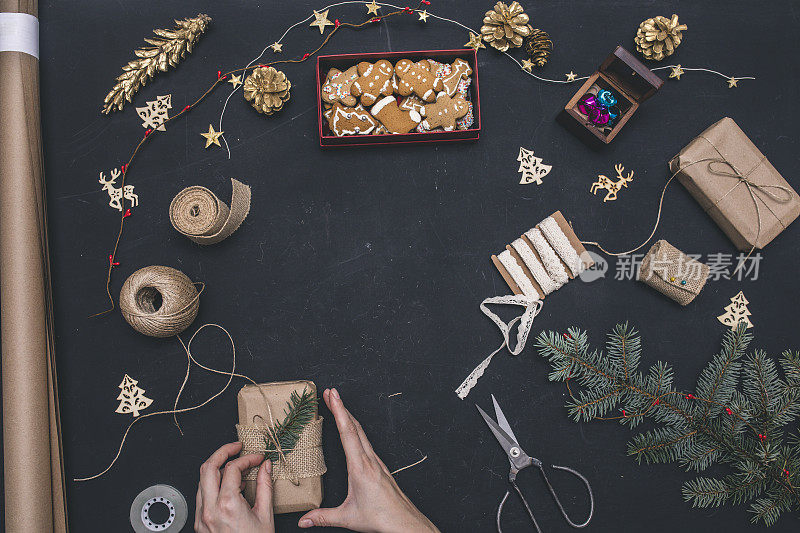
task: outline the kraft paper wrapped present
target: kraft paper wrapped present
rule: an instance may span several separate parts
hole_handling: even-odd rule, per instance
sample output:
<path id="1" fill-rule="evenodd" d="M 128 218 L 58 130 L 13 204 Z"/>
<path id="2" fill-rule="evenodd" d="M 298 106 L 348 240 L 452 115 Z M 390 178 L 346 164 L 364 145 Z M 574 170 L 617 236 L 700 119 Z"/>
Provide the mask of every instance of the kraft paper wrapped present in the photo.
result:
<path id="1" fill-rule="evenodd" d="M 685 254 L 664 240 L 658 240 L 644 256 L 638 274 L 638 279 L 681 305 L 685 306 L 695 299 L 706 283 L 709 272 L 709 267 Z"/>
<path id="2" fill-rule="evenodd" d="M 727 117 L 715 123 L 694 139 L 670 161 L 669 165 L 672 172 L 732 241 L 739 250 L 750 252 L 755 249 L 761 249 L 769 243 L 800 215 L 800 199 L 795 191 L 732 119 Z"/>
<path id="3" fill-rule="evenodd" d="M 321 505 L 323 495 L 322 476 L 326 471 L 322 447 L 322 418 L 316 415 L 314 420 L 306 425 L 292 451 L 285 453 L 285 462 L 279 459 L 273 462 L 273 507 L 275 514 L 305 511 L 317 508 Z M 267 451 L 266 428 L 284 419 L 292 393 L 302 394 L 307 389 L 316 397 L 316 385 L 310 381 L 299 380 L 244 386 L 237 395 L 239 418 L 237 429 L 239 439 L 243 444 L 241 455 L 252 453 L 263 453 Z M 245 486 L 243 493 L 248 502 L 252 505 L 255 497 L 257 467 L 244 474 Z"/>

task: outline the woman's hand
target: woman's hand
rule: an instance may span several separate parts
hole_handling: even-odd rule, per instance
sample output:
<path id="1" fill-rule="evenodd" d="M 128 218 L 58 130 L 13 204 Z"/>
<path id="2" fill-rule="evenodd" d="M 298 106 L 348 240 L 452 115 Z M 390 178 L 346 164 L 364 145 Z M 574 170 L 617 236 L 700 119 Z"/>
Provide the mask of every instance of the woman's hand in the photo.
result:
<path id="1" fill-rule="evenodd" d="M 312 510 L 299 519 L 299 526 L 305 528 L 316 526 L 338 526 L 361 532 L 379 532 L 383 533 L 404 532 L 438 532 L 437 528 L 421 513 L 399 488 L 388 469 L 374 451 L 361 426 L 344 406 L 336 389 L 325 389 L 323 397 L 334 416 L 347 460 L 348 495 L 339 507 Z"/>
<path id="2" fill-rule="evenodd" d="M 272 503 L 272 466 L 269 460 L 264 461 L 263 455 L 251 454 L 228 461 L 229 458 L 240 452 L 242 443 L 236 442 L 221 446 L 200 468 L 200 478 L 197 496 L 194 529 L 199 533 L 275 533 Z M 259 465 L 255 501 L 255 505 L 251 508 L 241 493 L 243 471 Z"/>

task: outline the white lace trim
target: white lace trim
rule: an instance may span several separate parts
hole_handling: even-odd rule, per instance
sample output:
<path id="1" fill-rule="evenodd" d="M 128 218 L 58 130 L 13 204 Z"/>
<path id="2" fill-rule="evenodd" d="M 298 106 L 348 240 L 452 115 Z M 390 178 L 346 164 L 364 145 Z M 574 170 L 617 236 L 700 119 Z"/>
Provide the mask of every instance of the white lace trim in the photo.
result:
<path id="1" fill-rule="evenodd" d="M 539 223 L 539 227 L 549 243 L 567 265 L 574 277 L 582 272 L 583 268 L 582 261 L 564 233 L 556 221 L 552 217 L 548 217 Z"/>
<path id="2" fill-rule="evenodd" d="M 557 284 L 557 288 L 559 288 L 569 281 L 569 277 L 556 253 L 544 237 L 539 229 L 534 227 L 526 232 L 525 234 L 529 239 L 538 253 L 545 268 L 551 279 Z"/>
<path id="3" fill-rule="evenodd" d="M 481 311 L 495 323 L 500 330 L 504 340 L 500 347 L 493 352 L 476 367 L 459 386 L 455 391 L 459 398 L 463 400 L 477 383 L 478 379 L 483 375 L 494 356 L 505 347 L 513 355 L 518 355 L 524 348 L 535 317 L 541 309 L 542 301 L 536 296 L 535 298 L 522 295 L 511 295 L 507 296 L 487 298 L 480 305 Z M 516 305 L 525 307 L 523 314 L 513 319 L 507 324 L 488 308 L 486 304 Z M 510 330 L 517 321 L 520 322 L 517 333 L 517 345 L 512 349 L 509 342 Z"/>
<path id="4" fill-rule="evenodd" d="M 518 238 L 512 242 L 512 246 L 518 253 L 543 291 L 545 296 L 558 289 L 560 285 L 556 284 L 536 257 L 533 251 L 524 239 Z"/>
<path id="5" fill-rule="evenodd" d="M 539 294 L 528 277 L 508 250 L 505 250 L 497 256 L 500 261 L 517 284 L 525 296 L 538 298 Z"/>

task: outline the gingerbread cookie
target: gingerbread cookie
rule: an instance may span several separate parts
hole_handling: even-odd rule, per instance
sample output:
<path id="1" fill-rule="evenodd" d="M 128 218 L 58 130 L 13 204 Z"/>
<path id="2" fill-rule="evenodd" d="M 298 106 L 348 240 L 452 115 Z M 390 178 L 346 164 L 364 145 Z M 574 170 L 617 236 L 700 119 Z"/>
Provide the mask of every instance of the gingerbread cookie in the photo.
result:
<path id="1" fill-rule="evenodd" d="M 341 71 L 337 69 L 333 68 L 329 70 L 321 91 L 321 97 L 323 101 L 331 104 L 340 101 L 345 105 L 349 106 L 353 106 L 357 103 L 357 99 L 351 94 L 351 86 L 358 77 L 358 71 L 357 66 L 353 66 L 345 71 Z"/>
<path id="2" fill-rule="evenodd" d="M 450 68 L 442 69 L 440 68 L 436 75 L 441 77 L 445 92 L 451 97 L 455 95 L 462 80 L 467 79 L 473 72 L 469 64 L 465 60 L 458 58 L 450 65 L 446 66 Z"/>
<path id="3" fill-rule="evenodd" d="M 388 134 L 390 133 L 386 127 L 382 124 L 378 123 L 378 126 L 373 130 L 372 135 L 381 135 Z"/>
<path id="4" fill-rule="evenodd" d="M 446 131 L 450 131 L 454 129 L 458 119 L 463 117 L 467 114 L 469 109 L 468 102 L 459 96 L 452 98 L 443 91 L 438 94 L 436 102 L 432 104 L 428 104 L 423 107 L 420 114 L 426 117 L 422 123 L 425 129 L 433 129 L 437 127 L 441 127 Z"/>
<path id="5" fill-rule="evenodd" d="M 415 94 L 427 102 L 433 102 L 436 98 L 436 93 L 443 88 L 442 80 L 438 78 L 431 72 L 430 63 L 426 60 L 415 63 L 407 59 L 402 59 L 395 65 L 395 73 L 397 77 L 397 91 L 402 96 L 407 96 L 411 94 Z"/>
<path id="6" fill-rule="evenodd" d="M 420 114 L 420 109 L 426 104 L 422 99 L 415 95 L 412 95 L 405 98 L 400 102 L 399 107 L 404 110 L 411 111 L 415 111 Z"/>
<path id="7" fill-rule="evenodd" d="M 373 64 L 368 62 L 362 62 L 357 65 L 357 69 L 359 76 L 353 83 L 350 89 L 352 96 L 361 96 L 361 103 L 365 105 L 371 105 L 375 103 L 381 95 L 386 96 L 392 94 L 392 82 L 394 71 L 391 63 L 386 60 L 380 60 Z"/>
<path id="8" fill-rule="evenodd" d="M 474 122 L 473 107 L 472 102 L 467 101 L 468 108 L 468 112 L 464 116 L 456 121 L 456 128 L 460 130 L 466 130 L 471 128 Z"/>
<path id="9" fill-rule="evenodd" d="M 380 121 L 390 133 L 407 133 L 413 130 L 417 126 L 421 119 L 420 114 L 413 110 L 407 111 L 400 108 L 394 96 L 386 96 L 375 104 L 371 110 L 372 115 Z"/>
<path id="10" fill-rule="evenodd" d="M 374 117 L 360 104 L 355 107 L 347 107 L 338 102 L 333 107 L 327 121 L 331 130 L 336 136 L 351 135 L 359 134 L 364 135 L 372 133 L 378 125 Z"/>

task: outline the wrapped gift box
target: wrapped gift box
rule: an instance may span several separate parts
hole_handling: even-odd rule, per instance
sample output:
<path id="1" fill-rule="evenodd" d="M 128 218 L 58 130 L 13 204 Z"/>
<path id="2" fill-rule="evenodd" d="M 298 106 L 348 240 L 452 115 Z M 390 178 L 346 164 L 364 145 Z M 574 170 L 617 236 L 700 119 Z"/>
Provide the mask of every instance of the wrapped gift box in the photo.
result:
<path id="1" fill-rule="evenodd" d="M 763 248 L 800 215 L 800 200 L 794 190 L 732 119 L 726 117 L 715 123 L 694 139 L 669 162 L 671 173 L 676 173 L 679 180 L 739 249 L 743 251 Z"/>
<path id="2" fill-rule="evenodd" d="M 323 495 L 322 476 L 326 469 L 321 444 L 321 429 L 322 419 L 316 415 L 314 420 L 306 425 L 294 449 L 285 455 L 287 464 L 283 464 L 279 461 L 273 461 L 273 509 L 276 514 L 305 511 L 317 508 L 321 505 Z M 316 397 L 316 387 L 312 381 L 288 381 L 244 386 L 237 395 L 239 418 L 238 430 L 240 439 L 243 443 L 242 455 L 250 453 L 263 453 L 266 445 L 264 437 L 253 433 L 254 429 L 262 428 L 284 418 L 293 391 L 300 395 L 307 389 Z M 255 496 L 257 467 L 245 474 L 244 496 L 252 506 Z M 274 421 L 270 424 L 270 411 Z"/>
<path id="3" fill-rule="evenodd" d="M 365 145 L 401 144 L 477 140 L 480 135 L 481 124 L 477 58 L 476 51 L 472 49 L 460 49 L 458 50 L 442 50 L 346 54 L 318 56 L 316 69 L 317 84 L 318 123 L 320 144 L 323 147 Z M 418 132 L 395 134 L 369 135 L 352 135 L 336 136 L 331 132 L 325 119 L 321 96 L 322 85 L 325 83 L 326 75 L 332 67 L 343 71 L 363 61 L 374 62 L 383 59 L 390 61 L 393 65 L 403 58 L 417 62 L 428 58 L 441 63 L 452 63 L 457 57 L 467 61 L 473 71 L 471 75 L 472 81 L 469 88 L 469 99 L 473 106 L 473 126 L 465 130 Z"/>
<path id="4" fill-rule="evenodd" d="M 610 143 L 632 117 L 642 103 L 653 95 L 663 84 L 663 80 L 656 75 L 646 66 L 622 46 L 618 46 L 615 50 L 586 81 L 567 104 L 560 116 L 566 125 L 581 136 L 600 141 L 605 144 Z M 619 116 L 613 126 L 599 127 L 591 123 L 587 116 L 579 111 L 579 102 L 585 94 L 605 89 L 613 92 L 617 98 Z"/>

